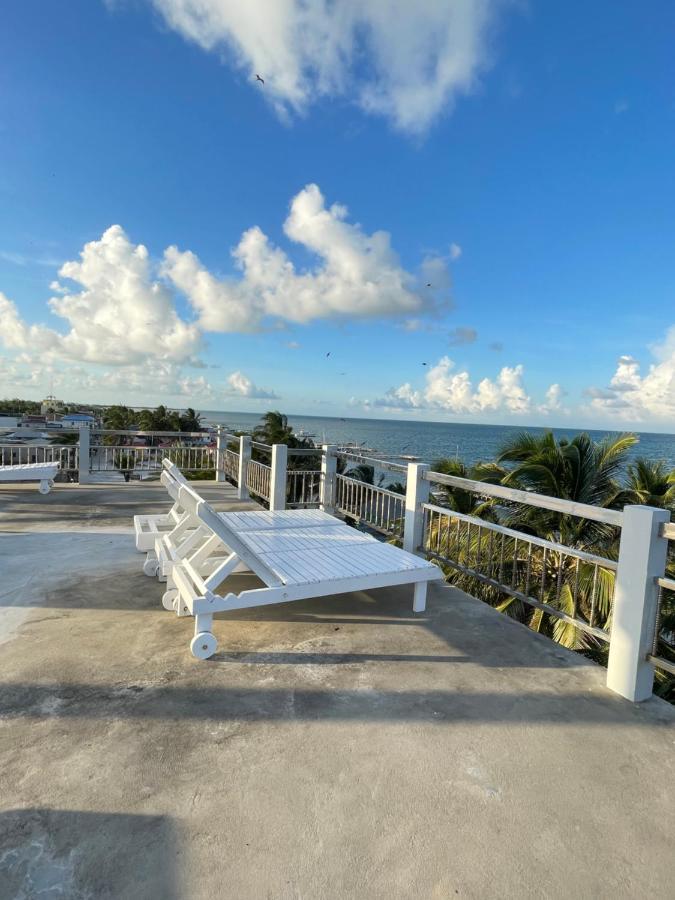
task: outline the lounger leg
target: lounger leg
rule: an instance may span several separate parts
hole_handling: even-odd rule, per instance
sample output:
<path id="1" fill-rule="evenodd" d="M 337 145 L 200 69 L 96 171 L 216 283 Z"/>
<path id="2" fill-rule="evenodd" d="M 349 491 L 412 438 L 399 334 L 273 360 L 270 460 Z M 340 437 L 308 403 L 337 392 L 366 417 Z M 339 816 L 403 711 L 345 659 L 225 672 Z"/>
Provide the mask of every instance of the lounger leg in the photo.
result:
<path id="1" fill-rule="evenodd" d="M 414 584 L 413 612 L 423 612 L 426 607 L 427 581 L 419 582 Z"/>
<path id="2" fill-rule="evenodd" d="M 42 479 L 39 484 L 39 492 L 44 495 L 48 494 L 50 490 L 50 481 L 47 479 Z"/>
<path id="3" fill-rule="evenodd" d="M 209 614 L 198 614 L 195 618 L 195 635 L 192 640 L 190 645 L 192 654 L 199 659 L 208 659 L 215 651 L 217 647 L 217 641 L 215 637 L 211 632 L 213 616 Z"/>

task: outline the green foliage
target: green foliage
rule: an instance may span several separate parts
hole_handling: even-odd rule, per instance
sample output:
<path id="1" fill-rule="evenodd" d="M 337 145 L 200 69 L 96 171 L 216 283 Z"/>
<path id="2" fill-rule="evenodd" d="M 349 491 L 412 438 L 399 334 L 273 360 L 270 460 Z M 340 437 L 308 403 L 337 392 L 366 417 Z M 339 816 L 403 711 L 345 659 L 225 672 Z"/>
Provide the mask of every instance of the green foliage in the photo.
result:
<path id="1" fill-rule="evenodd" d="M 0 414 L 6 415 L 21 414 L 40 414 L 41 408 L 41 403 L 34 401 L 22 400 L 17 398 L 0 400 Z"/>

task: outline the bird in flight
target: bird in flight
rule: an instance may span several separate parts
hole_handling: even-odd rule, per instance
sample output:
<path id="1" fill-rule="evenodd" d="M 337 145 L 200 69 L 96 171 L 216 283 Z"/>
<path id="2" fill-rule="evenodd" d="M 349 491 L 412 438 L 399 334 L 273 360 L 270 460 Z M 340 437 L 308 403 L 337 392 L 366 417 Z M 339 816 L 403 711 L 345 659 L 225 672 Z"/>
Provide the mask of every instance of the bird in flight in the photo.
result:
<path id="1" fill-rule="evenodd" d="M 256 80 L 260 82 L 264 85 L 265 83 L 264 79 L 258 74 L 256 72 Z"/>
<path id="2" fill-rule="evenodd" d="M 345 372 L 340 372 L 339 375 L 342 376 L 346 376 L 347 373 Z"/>
<path id="3" fill-rule="evenodd" d="M 422 364 L 423 366 L 427 366 L 427 362 L 423 362 Z"/>
<path id="4" fill-rule="evenodd" d="M 329 350 L 326 354 L 326 358 L 330 357 L 331 353 Z"/>
<path id="5" fill-rule="evenodd" d="M 429 288 L 433 287 L 432 286 L 432 284 L 431 283 L 427 283 L 426 287 L 427 286 Z"/>

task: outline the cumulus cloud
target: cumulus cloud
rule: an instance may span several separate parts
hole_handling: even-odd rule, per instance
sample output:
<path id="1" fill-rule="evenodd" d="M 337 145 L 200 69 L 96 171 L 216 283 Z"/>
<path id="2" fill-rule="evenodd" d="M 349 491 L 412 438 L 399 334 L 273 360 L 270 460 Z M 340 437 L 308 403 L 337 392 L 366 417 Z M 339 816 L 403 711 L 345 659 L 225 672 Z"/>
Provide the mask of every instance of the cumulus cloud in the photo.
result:
<path id="1" fill-rule="evenodd" d="M 317 258 L 317 264 L 310 271 L 298 271 L 282 249 L 271 244 L 267 236 L 257 226 L 245 231 L 232 254 L 241 277 L 219 279 L 205 268 L 194 253 L 171 247 L 165 251 L 162 272 L 188 299 L 198 316 L 199 326 L 208 331 L 232 332 L 257 331 L 274 321 L 305 323 L 313 319 L 336 317 L 357 318 L 404 315 L 438 309 L 438 296 L 421 290 L 419 281 L 403 268 L 391 247 L 389 234 L 381 230 L 368 235 L 356 224 L 347 222 L 347 208 L 337 203 L 328 208 L 317 185 L 311 183 L 294 197 L 284 227 L 286 236 Z M 444 282 L 445 268 L 443 261 L 430 259 L 423 262 L 424 278 L 432 266 L 439 282 Z"/>
<path id="2" fill-rule="evenodd" d="M 675 325 L 669 329 L 664 341 L 652 348 L 655 359 L 643 376 L 640 361 L 626 354 L 618 359 L 615 372 L 606 388 L 591 387 L 585 392 L 591 399 L 590 407 L 593 411 L 627 421 L 672 421 L 675 416 Z"/>
<path id="3" fill-rule="evenodd" d="M 523 385 L 523 365 L 502 368 L 495 380 L 483 378 L 475 388 L 467 371 L 454 371 L 455 364 L 449 357 L 445 356 L 427 372 L 425 386 L 420 390 L 414 389 L 409 382 L 396 388 L 392 388 L 381 398 L 375 400 L 369 405 L 392 409 L 428 409 L 443 410 L 455 413 L 469 413 L 492 412 L 502 409 L 512 413 L 521 414 L 530 411 L 531 401 Z"/>
<path id="4" fill-rule="evenodd" d="M 477 340 L 478 334 L 475 328 L 468 327 L 457 327 L 449 332 L 449 346 L 459 346 L 473 343 Z"/>
<path id="5" fill-rule="evenodd" d="M 562 399 L 567 393 L 563 387 L 557 383 L 552 383 L 546 391 L 546 397 L 545 402 L 538 407 L 539 412 L 546 415 L 552 412 L 562 410 Z"/>
<path id="6" fill-rule="evenodd" d="M 139 363 L 151 356 L 159 360 L 186 361 L 199 349 L 201 339 L 196 325 L 184 321 L 177 314 L 170 292 L 153 278 L 148 251 L 143 245 L 133 245 L 119 224 L 105 231 L 100 239 L 86 244 L 78 260 L 66 262 L 59 270 L 60 277 L 82 289 L 65 288 L 57 282 L 56 294 L 47 302 L 52 312 L 67 324 L 65 333 L 40 325 L 28 325 L 21 319 L 15 304 L 0 294 L 0 338 L 6 347 L 50 357 L 83 362 L 121 365 Z"/>
<path id="7" fill-rule="evenodd" d="M 461 246 L 453 242 L 450 246 L 450 257 L 452 261 L 459 259 L 463 252 Z"/>
<path id="8" fill-rule="evenodd" d="M 277 0 L 152 0 L 170 27 L 208 51 L 218 52 L 250 77 L 252 82 L 285 118 L 291 113 L 302 114 L 320 97 L 348 97 L 366 112 L 386 117 L 397 129 L 414 134 L 423 133 L 442 112 L 451 110 L 458 96 L 472 92 L 489 61 L 489 36 L 502 0 L 380 0 L 342 0 L 338 3 Z M 256 81 L 254 73 L 263 74 L 265 86 Z"/>
<path id="9" fill-rule="evenodd" d="M 251 380 L 240 371 L 236 371 L 229 375 L 227 379 L 230 394 L 253 399 L 280 399 L 278 395 L 273 391 L 257 387 Z"/>
<path id="10" fill-rule="evenodd" d="M 488 344 L 488 349 L 494 352 L 501 352 L 504 348 L 503 342 L 499 341 L 495 341 Z"/>

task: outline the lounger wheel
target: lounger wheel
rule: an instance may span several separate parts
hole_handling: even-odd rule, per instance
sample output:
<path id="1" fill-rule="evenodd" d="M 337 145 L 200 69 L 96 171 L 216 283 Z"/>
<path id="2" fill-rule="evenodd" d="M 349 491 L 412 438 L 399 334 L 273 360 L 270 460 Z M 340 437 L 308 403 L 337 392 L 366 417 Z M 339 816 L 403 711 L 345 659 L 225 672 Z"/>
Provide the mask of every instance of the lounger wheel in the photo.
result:
<path id="1" fill-rule="evenodd" d="M 178 594 L 178 592 L 174 589 L 170 589 L 165 592 L 162 597 L 162 605 L 166 610 L 173 611 L 175 610 L 175 604 Z"/>
<path id="2" fill-rule="evenodd" d="M 153 577 L 157 576 L 159 573 L 159 563 L 157 559 L 152 558 L 146 559 L 143 565 L 143 571 L 146 576 Z"/>
<path id="3" fill-rule="evenodd" d="M 217 641 L 214 635 L 209 632 L 199 632 L 192 640 L 190 645 L 193 656 L 199 659 L 208 659 L 215 651 L 217 647 Z"/>

